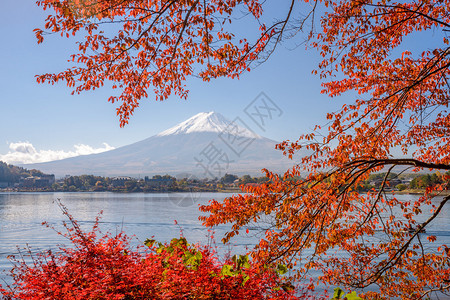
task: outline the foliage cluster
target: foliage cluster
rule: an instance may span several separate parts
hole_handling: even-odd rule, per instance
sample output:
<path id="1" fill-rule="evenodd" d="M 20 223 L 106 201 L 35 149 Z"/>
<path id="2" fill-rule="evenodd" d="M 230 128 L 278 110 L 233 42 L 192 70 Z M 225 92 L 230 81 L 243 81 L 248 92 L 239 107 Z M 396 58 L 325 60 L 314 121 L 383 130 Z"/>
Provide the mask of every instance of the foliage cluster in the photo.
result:
<path id="1" fill-rule="evenodd" d="M 144 244 L 137 248 L 130 246 L 130 239 L 122 232 L 113 236 L 109 234 L 100 234 L 98 217 L 91 231 L 85 233 L 62 205 L 63 212 L 69 217 L 70 222 L 65 224 L 66 232 L 58 232 L 70 240 L 72 245 L 68 247 L 61 247 L 56 251 L 49 251 L 33 257 L 33 262 L 28 265 L 24 259 L 17 260 L 15 268 L 11 271 L 14 281 L 11 285 L 0 287 L 2 299 L 94 299 L 98 300 L 125 299 L 277 299 L 298 299 L 299 294 L 303 299 L 309 298 L 308 291 L 296 290 L 287 278 L 282 277 L 276 267 L 267 267 L 262 270 L 248 262 L 248 256 L 237 256 L 220 261 L 212 248 L 208 246 L 191 245 L 182 237 L 163 244 L 147 238 Z"/>

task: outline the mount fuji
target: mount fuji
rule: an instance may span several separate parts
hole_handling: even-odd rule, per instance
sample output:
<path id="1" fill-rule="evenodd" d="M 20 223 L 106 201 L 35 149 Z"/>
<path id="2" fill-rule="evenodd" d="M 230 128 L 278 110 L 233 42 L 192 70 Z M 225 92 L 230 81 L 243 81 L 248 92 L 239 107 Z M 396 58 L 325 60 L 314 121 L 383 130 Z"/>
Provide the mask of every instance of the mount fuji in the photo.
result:
<path id="1" fill-rule="evenodd" d="M 241 119 L 237 118 L 233 121 L 230 121 L 220 114 L 213 112 L 207 113 L 200 113 L 177 125 L 149 138 L 135 143 L 102 153 L 74 157 L 61 160 L 42 163 L 22 165 L 28 169 L 35 168 L 47 173 L 55 174 L 56 176 L 90 174 L 105 176 L 143 176 L 159 174 L 169 174 L 175 176 L 179 174 L 189 174 L 202 178 L 222 177 L 226 173 L 239 175 L 248 174 L 255 176 L 262 176 L 261 169 L 265 168 L 277 172 L 283 172 L 295 163 L 283 156 L 281 152 L 275 149 L 276 142 L 258 135 L 251 131 Z"/>

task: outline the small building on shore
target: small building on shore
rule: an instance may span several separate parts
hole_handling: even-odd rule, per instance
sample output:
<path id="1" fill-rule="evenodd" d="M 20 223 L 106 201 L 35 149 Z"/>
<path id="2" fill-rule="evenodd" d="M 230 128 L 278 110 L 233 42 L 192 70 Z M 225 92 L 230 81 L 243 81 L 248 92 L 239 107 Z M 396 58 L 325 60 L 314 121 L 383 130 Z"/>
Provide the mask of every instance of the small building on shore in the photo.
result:
<path id="1" fill-rule="evenodd" d="M 45 175 L 37 176 L 32 176 L 21 178 L 19 186 L 23 187 L 32 188 L 40 188 L 49 187 L 53 184 L 55 183 L 55 177 L 53 174 L 49 175 L 43 174 Z"/>

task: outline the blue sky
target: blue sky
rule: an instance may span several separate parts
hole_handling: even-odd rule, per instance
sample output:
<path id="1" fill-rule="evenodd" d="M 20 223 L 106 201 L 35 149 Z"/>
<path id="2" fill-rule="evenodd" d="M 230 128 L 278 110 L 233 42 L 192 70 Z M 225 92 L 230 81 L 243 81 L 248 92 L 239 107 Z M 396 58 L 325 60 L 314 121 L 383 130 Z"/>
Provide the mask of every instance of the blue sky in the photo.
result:
<path id="1" fill-rule="evenodd" d="M 62 84 L 57 85 L 37 84 L 33 75 L 60 71 L 69 66 L 66 61 L 75 48 L 73 40 L 52 36 L 47 37 L 43 44 L 38 45 L 32 30 L 38 27 L 42 28 L 46 14 L 30 0 L 0 1 L 0 18 L 2 45 L 0 49 L 0 91 L 1 116 L 0 121 L 0 157 L 11 151 L 10 143 L 28 142 L 38 151 L 75 151 L 75 144 L 82 147 L 103 148 L 105 143 L 112 147 L 119 147 L 144 139 L 160 132 L 200 112 L 207 111 L 216 111 L 231 119 L 240 116 L 256 133 L 275 140 L 296 139 L 299 134 L 310 131 L 316 123 L 323 124 L 325 113 L 340 108 L 342 104 L 353 100 L 351 95 L 332 99 L 320 94 L 320 81 L 317 75 L 312 75 L 311 71 L 316 67 L 320 59 L 318 53 L 314 50 L 305 51 L 303 46 L 292 49 L 292 44 L 279 48 L 269 61 L 248 73 L 243 75 L 240 80 L 220 79 L 205 83 L 195 78 L 189 79 L 188 86 L 190 93 L 187 101 L 173 97 L 164 102 L 155 101 L 151 92 L 149 98 L 143 101 L 125 128 L 120 128 L 115 111 L 116 106 L 106 101 L 113 91 L 107 88 L 72 96 L 71 89 Z M 284 114 L 270 121 L 263 131 L 246 118 L 244 108 L 262 92 L 266 94 L 277 104 Z"/>

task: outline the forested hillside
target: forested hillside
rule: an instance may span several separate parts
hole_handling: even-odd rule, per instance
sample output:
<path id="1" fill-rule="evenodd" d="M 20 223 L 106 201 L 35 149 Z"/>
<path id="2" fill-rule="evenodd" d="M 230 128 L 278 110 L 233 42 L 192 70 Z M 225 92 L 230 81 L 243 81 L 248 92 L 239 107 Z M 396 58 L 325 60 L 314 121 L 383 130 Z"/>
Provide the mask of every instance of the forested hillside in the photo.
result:
<path id="1" fill-rule="evenodd" d="M 0 182 L 15 183 L 19 182 L 21 177 L 36 176 L 41 176 L 45 174 L 41 172 L 41 171 L 33 169 L 34 170 L 28 170 L 24 168 L 12 165 L 10 165 L 4 162 L 0 161 Z"/>

